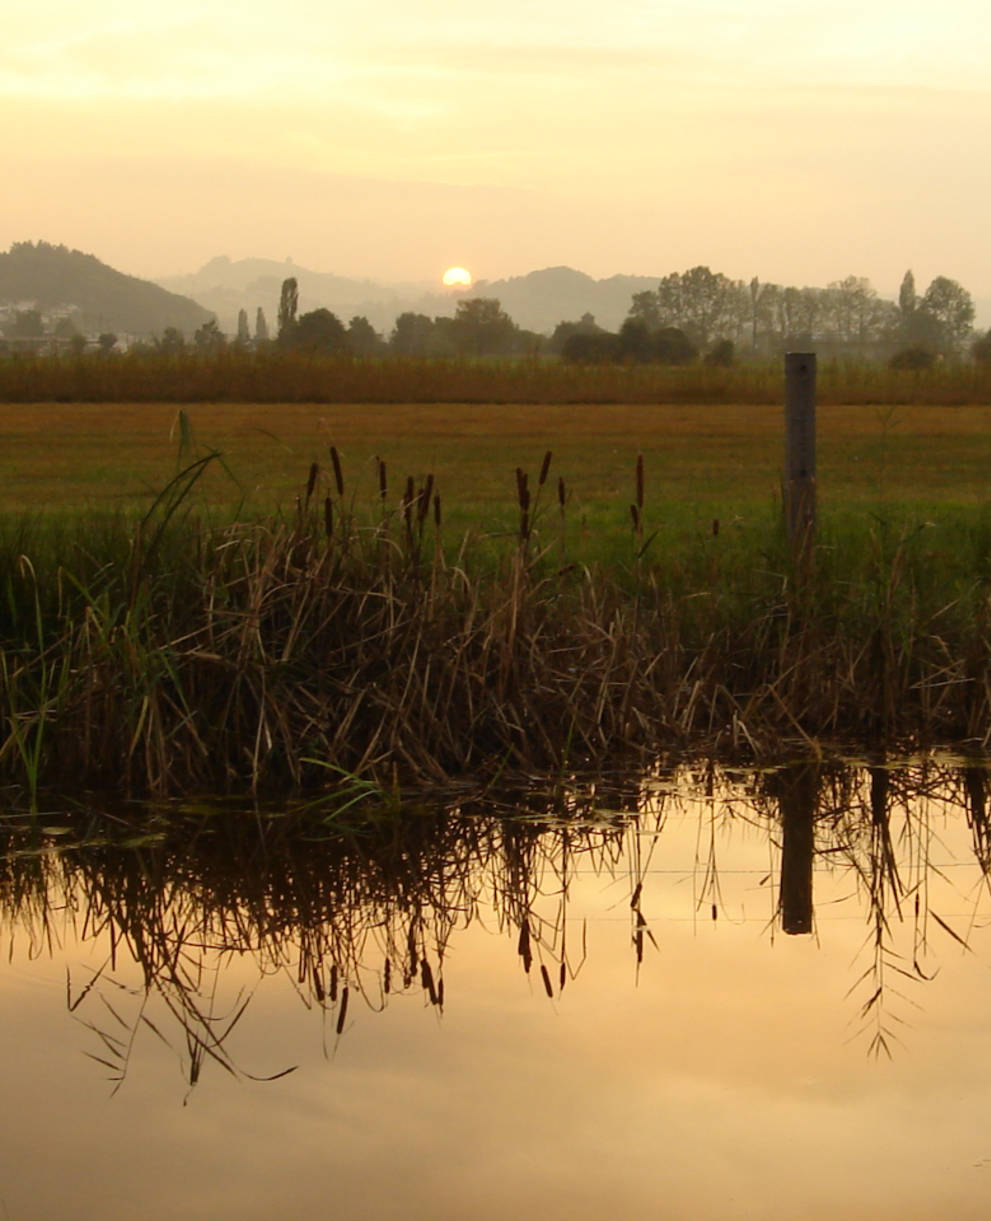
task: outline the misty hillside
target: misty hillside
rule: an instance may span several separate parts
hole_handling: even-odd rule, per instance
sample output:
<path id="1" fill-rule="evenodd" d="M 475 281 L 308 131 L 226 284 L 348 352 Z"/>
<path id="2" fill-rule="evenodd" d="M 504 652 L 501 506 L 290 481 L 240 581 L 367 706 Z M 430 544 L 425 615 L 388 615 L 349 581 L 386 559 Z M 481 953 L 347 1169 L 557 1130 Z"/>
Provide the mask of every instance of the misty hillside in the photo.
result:
<path id="1" fill-rule="evenodd" d="M 568 267 L 554 267 L 499 281 L 477 283 L 472 294 L 498 298 L 504 310 L 523 328 L 538 331 L 551 331 L 561 320 L 578 320 L 585 312 L 593 314 L 599 325 L 616 331 L 628 314 L 633 293 L 656 289 L 660 276 L 615 275 L 600 281 Z"/>
<path id="2" fill-rule="evenodd" d="M 144 335 L 159 335 L 170 326 L 190 335 L 212 316 L 210 312 L 186 297 L 170 292 L 151 282 L 126 275 L 101 262 L 93 255 L 43 242 L 14 243 L 8 252 L 0 254 L 0 302 L 18 305 L 31 305 L 43 311 L 62 306 L 73 306 L 78 312 L 82 329 L 89 331 L 106 331 Z"/>
<path id="3" fill-rule="evenodd" d="M 282 281 L 291 275 L 298 281 L 301 312 L 325 306 L 346 322 L 355 315 L 366 316 L 376 329 L 388 335 L 399 313 L 410 311 L 432 315 L 453 315 L 459 298 L 477 296 L 497 297 L 508 314 L 523 328 L 548 333 L 562 320 L 575 320 L 589 311 L 601 325 L 616 330 L 627 315 L 633 293 L 656 288 L 659 276 L 614 276 L 600 281 L 568 267 L 556 267 L 493 282 L 478 281 L 471 289 L 452 291 L 425 284 L 385 284 L 371 280 L 357 280 L 304 268 L 291 262 L 254 258 L 235 260 L 219 255 L 195 273 L 158 280 L 165 288 L 191 296 L 217 314 L 222 330 L 235 332 L 238 311 L 244 308 L 253 327 L 257 309 L 261 306 L 271 327 L 276 317 Z"/>
<path id="4" fill-rule="evenodd" d="M 238 310 L 245 309 L 253 329 L 257 310 L 262 307 L 270 326 L 274 328 L 282 282 L 290 276 L 298 281 L 301 313 L 324 306 L 346 322 L 356 315 L 366 316 L 377 330 L 389 332 L 397 315 L 410 307 L 408 302 L 420 298 L 416 290 L 403 292 L 396 286 L 388 286 L 369 280 L 357 280 L 300 267 L 292 262 L 255 258 L 232 260 L 226 256 L 218 256 L 206 263 L 199 271 L 185 275 L 161 278 L 156 282 L 171 291 L 191 296 L 216 314 L 221 328 L 228 333 L 236 332 Z"/>

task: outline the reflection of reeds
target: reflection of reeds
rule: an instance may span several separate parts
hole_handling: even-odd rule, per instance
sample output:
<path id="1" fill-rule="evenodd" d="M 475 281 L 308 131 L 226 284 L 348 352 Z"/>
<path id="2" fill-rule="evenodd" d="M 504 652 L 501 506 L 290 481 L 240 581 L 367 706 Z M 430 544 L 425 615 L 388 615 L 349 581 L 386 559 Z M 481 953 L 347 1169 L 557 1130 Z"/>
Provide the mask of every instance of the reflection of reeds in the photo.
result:
<path id="1" fill-rule="evenodd" d="M 715 917 L 723 906 L 716 847 L 738 822 L 782 844 L 781 920 L 787 925 L 789 901 L 804 921 L 813 899 L 804 849 L 811 848 L 817 867 L 854 878 L 868 918 L 867 964 L 854 984 L 862 1030 L 873 1054 L 890 1054 L 909 984 L 934 977 L 935 938 L 964 945 L 968 939 L 930 891 L 940 840 L 928 802 L 968 813 L 984 886 L 988 875 L 982 828 L 983 770 L 931 763 L 905 770 L 876 765 L 862 772 L 820 762 L 729 778 L 713 765 L 658 771 L 642 782 L 505 789 L 498 796 L 465 790 L 441 803 L 349 827 L 346 819 L 315 823 L 312 809 L 271 814 L 186 806 L 59 820 L 8 819 L 0 862 L 0 916 L 40 953 L 59 940 L 59 920 L 74 919 L 79 936 L 106 944 L 107 959 L 91 978 L 70 980 L 69 1006 L 96 1042 L 92 1053 L 118 1083 L 126 1077 L 136 1039 L 155 1037 L 177 1052 L 192 1087 L 206 1066 L 262 1080 L 289 1070 L 249 1073 L 235 1059 L 232 1037 L 253 994 L 223 989 L 223 964 L 233 956 L 252 955 L 260 974 L 285 973 L 306 1005 L 322 1013 L 330 1036 L 340 1038 L 365 1009 L 381 1009 L 394 993 L 411 990 L 440 1011 L 446 1003 L 445 962 L 458 929 L 493 920 L 537 991 L 555 998 L 580 971 L 587 953 L 586 930 L 573 919 L 571 893 L 577 873 L 590 871 L 621 883 L 631 922 L 632 959 L 637 975 L 658 943 L 649 919 L 653 870 L 665 867 L 665 836 L 672 810 L 697 808 L 701 816 L 695 867 L 685 863 L 685 877 L 695 876 L 695 901 Z M 798 840 L 799 865 L 786 865 L 784 839 L 795 802 L 813 833 Z M 128 978 L 127 959 L 135 961 L 140 978 Z M 797 884 L 784 876 L 797 867 Z"/>

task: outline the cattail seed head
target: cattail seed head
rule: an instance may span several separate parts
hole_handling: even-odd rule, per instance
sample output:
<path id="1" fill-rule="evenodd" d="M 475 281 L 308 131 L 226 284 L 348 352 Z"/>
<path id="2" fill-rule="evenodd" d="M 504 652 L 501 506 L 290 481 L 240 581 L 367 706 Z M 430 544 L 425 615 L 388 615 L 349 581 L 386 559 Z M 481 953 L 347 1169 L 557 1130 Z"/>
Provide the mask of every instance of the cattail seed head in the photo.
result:
<path id="1" fill-rule="evenodd" d="M 338 495 L 343 495 L 344 491 L 344 483 L 339 455 L 335 445 L 330 447 L 330 453 Z"/>
<path id="2" fill-rule="evenodd" d="M 547 478 L 552 456 L 552 453 L 549 449 L 545 454 L 542 462 L 538 478 L 538 486 L 543 486 Z"/>

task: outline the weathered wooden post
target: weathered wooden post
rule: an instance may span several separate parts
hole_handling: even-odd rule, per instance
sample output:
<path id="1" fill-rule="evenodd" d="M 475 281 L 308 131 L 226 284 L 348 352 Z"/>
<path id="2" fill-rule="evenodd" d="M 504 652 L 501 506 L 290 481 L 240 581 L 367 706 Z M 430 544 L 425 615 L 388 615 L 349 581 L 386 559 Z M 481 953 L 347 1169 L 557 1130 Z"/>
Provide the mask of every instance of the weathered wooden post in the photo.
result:
<path id="1" fill-rule="evenodd" d="M 780 907 L 783 932 L 790 935 L 811 934 L 813 926 L 813 886 L 814 826 L 819 790 L 819 767 L 810 763 L 787 768 L 780 774 L 778 791 L 782 824 L 782 848 L 780 890 Z"/>
<path id="2" fill-rule="evenodd" d="M 786 425 L 785 508 L 788 535 L 796 556 L 804 555 L 809 550 L 814 539 L 816 518 L 816 423 L 815 419 L 816 397 L 816 353 L 786 353 L 785 361 L 786 401 L 785 405 Z"/>

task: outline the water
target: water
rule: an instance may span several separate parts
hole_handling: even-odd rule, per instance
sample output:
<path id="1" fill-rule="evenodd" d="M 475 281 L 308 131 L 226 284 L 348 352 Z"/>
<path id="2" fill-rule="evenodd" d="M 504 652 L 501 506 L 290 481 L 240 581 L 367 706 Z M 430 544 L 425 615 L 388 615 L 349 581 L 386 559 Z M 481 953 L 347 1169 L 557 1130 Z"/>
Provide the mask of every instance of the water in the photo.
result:
<path id="1" fill-rule="evenodd" d="M 79 820 L 48 818 L 40 839 L 8 819 L 0 909 L 6 951 L 0 977 L 4 1115 L 0 1218 L 432 1217 L 500 1217 L 985 1218 L 991 1206 L 991 967 L 985 771 L 931 758 L 905 766 L 797 768 L 754 772 L 682 767 L 611 785 L 506 794 L 499 808 L 462 797 L 459 809 L 411 815 L 402 832 L 301 837 L 255 816 L 173 810 L 147 833 L 101 824 L 101 843 Z"/>

